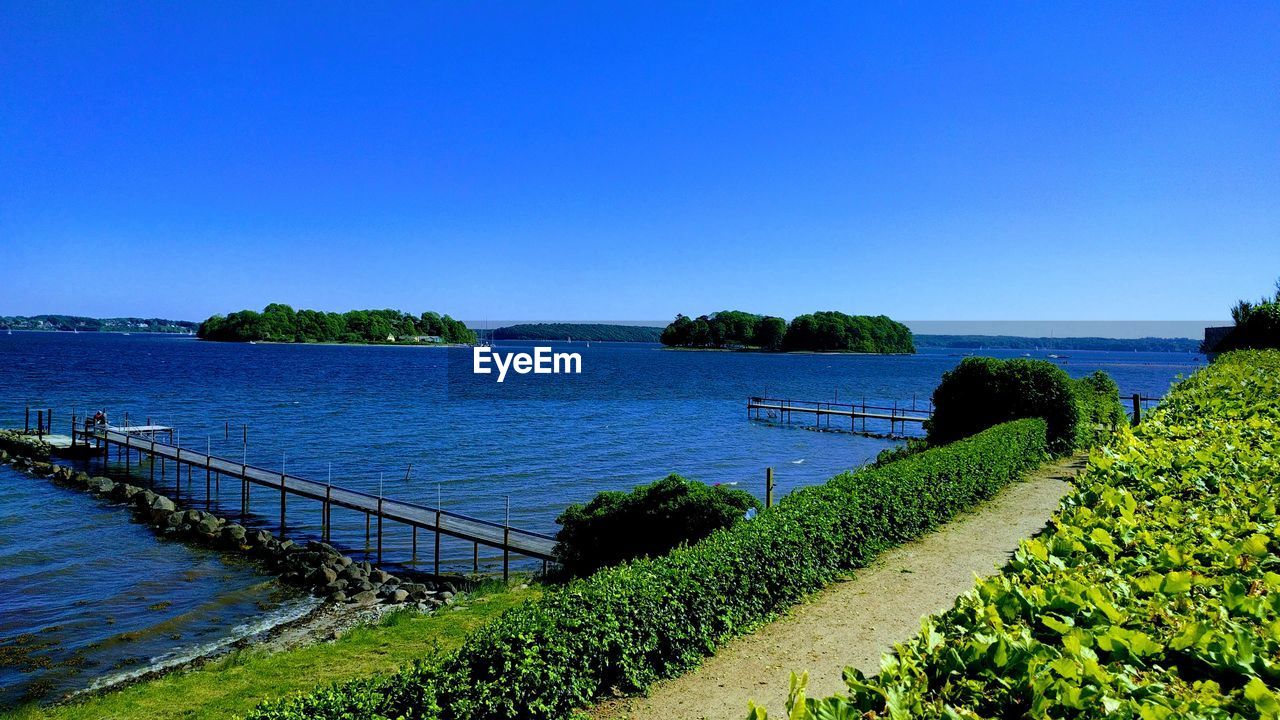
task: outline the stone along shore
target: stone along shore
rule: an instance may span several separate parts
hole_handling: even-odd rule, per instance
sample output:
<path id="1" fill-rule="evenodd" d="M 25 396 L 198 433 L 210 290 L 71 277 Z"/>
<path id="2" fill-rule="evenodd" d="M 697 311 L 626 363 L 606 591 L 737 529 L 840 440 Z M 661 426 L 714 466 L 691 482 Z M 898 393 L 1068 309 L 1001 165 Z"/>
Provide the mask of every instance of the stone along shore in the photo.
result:
<path id="1" fill-rule="evenodd" d="M 304 546 L 278 537 L 263 529 L 249 529 L 210 512 L 183 507 L 171 498 L 148 489 L 75 470 L 50 462 L 52 447 L 35 437 L 17 431 L 0 430 L 0 461 L 31 475 L 50 479 L 60 484 L 86 490 L 99 497 L 125 504 L 140 522 L 146 523 L 161 535 L 208 547 L 246 555 L 257 560 L 283 582 L 309 590 L 314 595 L 335 603 L 372 604 L 378 602 L 393 604 L 416 604 L 420 611 L 451 603 L 458 588 L 450 581 L 410 582 L 364 562 L 356 562 L 327 543 L 309 540 Z"/>

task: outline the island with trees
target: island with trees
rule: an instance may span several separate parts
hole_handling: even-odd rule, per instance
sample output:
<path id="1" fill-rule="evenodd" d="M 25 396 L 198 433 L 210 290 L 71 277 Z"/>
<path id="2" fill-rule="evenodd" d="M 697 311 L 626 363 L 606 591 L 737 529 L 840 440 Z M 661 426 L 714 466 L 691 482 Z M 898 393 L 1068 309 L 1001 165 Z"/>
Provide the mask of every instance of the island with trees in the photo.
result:
<path id="1" fill-rule="evenodd" d="M 200 324 L 197 335 L 202 339 L 231 342 L 330 343 L 369 344 L 474 344 L 477 336 L 462 322 L 434 312 L 425 312 L 418 316 L 396 310 L 356 310 L 340 313 L 311 310 L 295 310 L 287 305 L 274 303 L 265 307 L 261 313 L 251 310 L 244 310 L 224 315 L 214 315 Z"/>
<path id="2" fill-rule="evenodd" d="M 661 342 L 668 347 L 695 349 L 731 349 L 769 351 L 845 352 L 860 353 L 907 354 L 915 352 L 912 334 L 906 326 L 885 316 L 850 315 L 835 311 L 821 311 L 795 317 L 789 323 L 780 317 L 754 314 L 740 311 L 722 311 L 694 318 L 680 315 L 661 332 Z"/>
<path id="3" fill-rule="evenodd" d="M 496 328 L 491 334 L 494 340 L 521 340 L 550 341 L 575 340 L 609 342 L 635 342 L 654 343 L 658 342 L 663 328 L 650 326 L 588 323 L 527 323 Z"/>
<path id="4" fill-rule="evenodd" d="M 1035 337 L 986 335 L 915 334 L 914 339 L 917 348 L 1041 350 L 1051 351 L 1070 350 L 1165 352 L 1197 353 L 1201 341 L 1189 338 L 1160 338 L 1154 337 L 1132 338 L 1076 337 Z"/>
<path id="5" fill-rule="evenodd" d="M 85 332 L 125 332 L 187 334 L 194 332 L 198 326 L 196 322 L 155 318 L 137 318 L 133 317 L 113 318 L 96 318 L 81 316 L 54 314 L 31 316 L 0 316 L 0 327 L 7 330 Z"/>

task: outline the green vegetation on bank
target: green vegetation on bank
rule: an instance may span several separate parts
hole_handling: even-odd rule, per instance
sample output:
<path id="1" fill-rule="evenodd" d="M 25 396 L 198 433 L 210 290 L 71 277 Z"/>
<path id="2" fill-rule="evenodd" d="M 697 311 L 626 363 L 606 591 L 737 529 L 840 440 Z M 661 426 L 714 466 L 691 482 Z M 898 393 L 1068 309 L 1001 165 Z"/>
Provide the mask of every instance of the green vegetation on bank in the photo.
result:
<path id="1" fill-rule="evenodd" d="M 660 558 L 632 561 L 547 591 L 541 598 L 513 610 L 471 636 L 457 652 L 405 668 L 395 676 L 345 684 L 287 701 L 264 704 L 249 717 L 255 720 L 349 720 L 384 717 L 410 720 L 480 718 L 560 718 L 614 691 L 641 692 L 654 681 L 687 671 L 734 636 L 742 634 L 853 568 L 864 566 L 884 549 L 915 537 L 989 497 L 1046 458 L 1045 421 L 1025 419 L 991 428 L 970 438 L 930 450 L 886 466 L 842 474 L 824 484 L 797 490 L 758 516 Z"/>
<path id="2" fill-rule="evenodd" d="M 568 339 L 576 341 L 625 342 L 640 342 L 653 343 L 658 342 L 663 328 L 644 326 L 580 323 L 537 323 L 533 324 L 519 324 L 497 328 L 490 333 L 494 340 L 516 340 L 561 341 Z"/>
<path id="3" fill-rule="evenodd" d="M 19 330 L 95 332 L 135 332 L 180 333 L 184 334 L 195 331 L 199 325 L 195 322 L 152 318 L 94 318 L 81 316 L 59 315 L 37 315 L 35 316 L 0 316 L 0 328 Z"/>
<path id="4" fill-rule="evenodd" d="M 601 491 L 589 503 L 570 505 L 555 521 L 563 527 L 558 533 L 557 559 L 567 576 L 584 576 L 604 567 L 641 557 L 654 557 L 665 554 L 678 545 L 701 540 L 716 530 L 732 526 L 750 509 L 762 510 L 762 504 L 749 492 L 725 486 L 711 486 L 673 474 L 651 484 L 638 486 L 629 492 Z"/>
<path id="5" fill-rule="evenodd" d="M 357 310 L 341 313 L 294 309 L 288 305 L 272 303 L 260 313 L 248 310 L 212 316 L 200 324 L 198 334 L 200 338 L 213 341 L 245 342 L 256 341 L 294 343 L 452 343 L 468 344 L 476 342 L 476 335 L 461 322 L 433 312 L 424 312 L 418 317 L 396 310 Z"/>
<path id="6" fill-rule="evenodd" d="M 1118 397 L 1118 386 L 1102 371 L 1078 380 L 1071 379 L 1058 365 L 1042 360 L 971 357 L 963 360 L 953 369 L 945 373 L 933 394 L 934 414 L 926 424 L 929 443 L 934 445 L 950 442 L 1003 422 L 1026 417 L 1038 417 L 1046 419 L 1050 451 L 1056 454 L 1064 454 L 1095 443 L 1124 421 L 1125 416 Z"/>
<path id="7" fill-rule="evenodd" d="M 194 720 L 219 720 L 249 713 L 263 699 L 310 691 L 331 683 L 371 677 L 390 672 L 410 661 L 457 649 L 471 632 L 509 609 L 540 595 L 538 587 L 487 585 L 458 598 L 458 603 L 428 614 L 405 611 L 393 613 L 373 626 L 355 628 L 336 640 L 272 654 L 253 649 L 242 650 L 193 670 L 179 672 L 67 705 L 52 707 L 30 707 L 13 711 L 15 720 L 135 720 L 185 717 Z"/>
<path id="8" fill-rule="evenodd" d="M 1280 348 L 1280 281 L 1277 281 L 1275 294 L 1270 298 L 1263 298 L 1256 303 L 1241 300 L 1232 309 L 1231 314 L 1235 325 L 1227 333 L 1210 348 L 1204 348 L 1209 352 L 1222 352 L 1244 349 L 1267 349 Z"/>
<path id="9" fill-rule="evenodd" d="M 1280 404 L 1280 351 L 1232 352 L 1176 386 L 1138 428 L 1122 431 L 1092 456 L 1044 536 L 1024 541 L 1003 573 L 983 581 L 946 613 L 926 620 L 920 634 L 885 658 L 879 675 L 870 679 L 853 669 L 846 670 L 848 693 L 821 699 L 805 698 L 803 680 L 794 680 L 787 715 L 792 720 L 874 717 L 895 718 L 1104 717 L 1152 719 L 1280 718 Z M 765 720 L 765 711 L 755 707 L 752 720 Z"/>
<path id="10" fill-rule="evenodd" d="M 757 315 L 738 311 L 722 311 L 692 319 L 681 314 L 663 330 L 660 340 L 666 346 L 693 348 L 748 348 L 776 351 L 850 352 L 871 353 L 912 353 L 916 350 L 908 327 L 885 316 L 848 315 L 840 312 L 824 311 L 798 316 L 789 323 L 778 317 Z"/>
<path id="11" fill-rule="evenodd" d="M 1068 337 L 1033 337 L 982 335 L 914 334 L 914 340 L 916 348 L 989 349 L 1041 350 L 1051 351 L 1074 350 L 1164 352 L 1176 352 L 1195 353 L 1200 351 L 1200 340 L 1186 338 L 1158 338 L 1154 337 L 1136 338 Z"/>

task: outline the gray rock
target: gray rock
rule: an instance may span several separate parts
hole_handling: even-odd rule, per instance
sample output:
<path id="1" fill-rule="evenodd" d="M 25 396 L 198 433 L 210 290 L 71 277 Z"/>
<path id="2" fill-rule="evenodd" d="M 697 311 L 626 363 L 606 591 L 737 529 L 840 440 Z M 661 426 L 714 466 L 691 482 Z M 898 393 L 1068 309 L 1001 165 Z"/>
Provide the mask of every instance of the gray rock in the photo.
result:
<path id="1" fill-rule="evenodd" d="M 250 544 L 257 546 L 263 546 L 273 539 L 272 534 L 264 530 L 258 529 L 247 533 L 246 538 Z"/>
<path id="2" fill-rule="evenodd" d="M 388 598 L 393 602 L 398 603 L 404 603 L 409 597 L 409 593 L 402 589 L 394 589 Z"/>
<path id="3" fill-rule="evenodd" d="M 108 478 L 99 476 L 91 477 L 87 484 L 90 490 L 99 493 L 105 494 L 110 492 L 114 487 L 115 483 Z"/>
<path id="4" fill-rule="evenodd" d="M 225 542 L 239 546 L 244 543 L 246 536 L 246 531 L 244 527 L 238 524 L 231 523 L 223 527 L 220 532 L 222 538 Z"/>
<path id="5" fill-rule="evenodd" d="M 155 495 L 150 501 L 149 506 L 152 510 L 165 510 L 171 512 L 176 510 L 176 505 L 172 500 L 167 497 L 159 495 Z"/>
<path id="6" fill-rule="evenodd" d="M 215 536 L 219 533 L 220 527 L 216 517 L 210 516 L 206 516 L 199 521 L 195 526 L 195 530 L 202 535 Z"/>
<path id="7" fill-rule="evenodd" d="M 345 592 L 339 591 L 334 593 L 331 597 L 334 601 L 339 602 L 344 602 L 347 600 L 347 596 Z"/>
<path id="8" fill-rule="evenodd" d="M 360 604 L 368 604 L 377 601 L 377 595 L 371 589 L 366 591 L 358 592 L 350 597 L 350 602 Z"/>
<path id="9" fill-rule="evenodd" d="M 316 569 L 308 576 L 308 580 L 313 583 L 319 585 L 326 585 L 335 582 L 338 578 L 337 573 L 332 569 L 325 567 L 321 567 Z"/>
<path id="10" fill-rule="evenodd" d="M 376 583 L 386 583 L 391 576 L 381 569 L 374 569 L 368 573 L 370 580 Z"/>
<path id="11" fill-rule="evenodd" d="M 326 543 L 313 540 L 307 543 L 307 549 L 313 551 L 322 553 L 331 556 L 340 556 L 341 554 L 336 548 Z"/>

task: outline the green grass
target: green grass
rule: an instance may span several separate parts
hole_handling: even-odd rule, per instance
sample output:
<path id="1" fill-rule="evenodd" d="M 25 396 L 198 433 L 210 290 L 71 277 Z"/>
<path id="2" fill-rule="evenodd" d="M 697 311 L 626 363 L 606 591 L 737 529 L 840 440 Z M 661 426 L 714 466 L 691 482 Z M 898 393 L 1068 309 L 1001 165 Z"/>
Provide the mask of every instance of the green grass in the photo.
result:
<path id="1" fill-rule="evenodd" d="M 18 720 L 84 720 L 160 718 L 226 718 L 247 713 L 262 701 L 320 687 L 336 682 L 392 671 L 411 660 L 458 648 L 468 634 L 508 609 L 540 595 L 539 587 L 487 583 L 452 606 L 427 615 L 406 611 L 389 614 L 377 625 L 355 628 L 336 641 L 273 654 L 251 649 L 239 651 L 191 671 L 176 673 L 70 705 L 51 707 L 25 707 L 10 716 Z"/>

